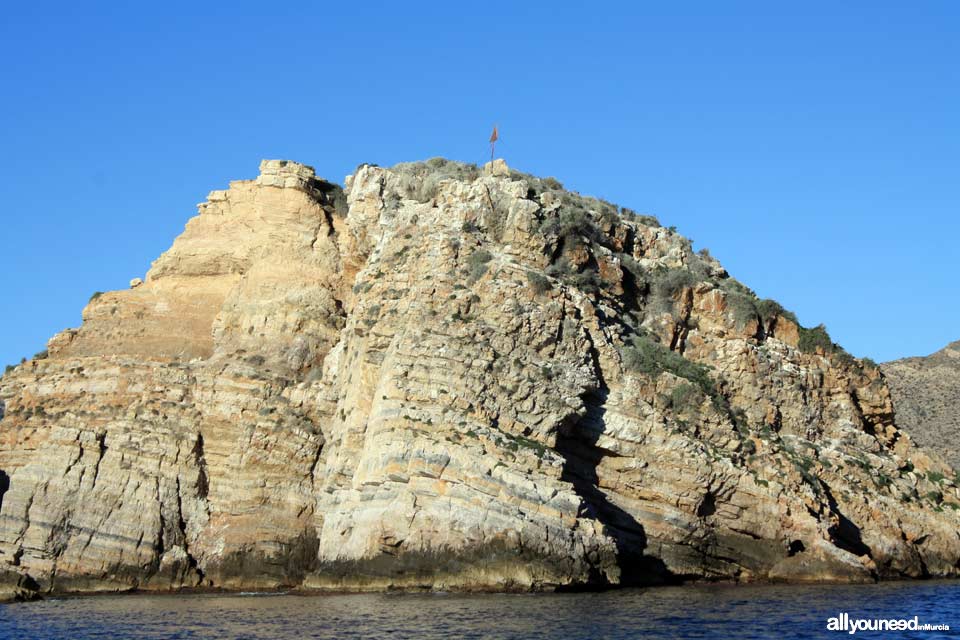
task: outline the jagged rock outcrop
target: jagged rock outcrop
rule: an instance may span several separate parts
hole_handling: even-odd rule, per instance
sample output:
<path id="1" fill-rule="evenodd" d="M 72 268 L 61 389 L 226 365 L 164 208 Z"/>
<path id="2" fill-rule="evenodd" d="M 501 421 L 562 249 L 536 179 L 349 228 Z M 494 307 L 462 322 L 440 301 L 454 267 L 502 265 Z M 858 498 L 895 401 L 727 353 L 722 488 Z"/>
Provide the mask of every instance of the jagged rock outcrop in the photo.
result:
<path id="1" fill-rule="evenodd" d="M 215 191 L 140 284 L 90 300 L 81 327 L 52 337 L 46 358 L 25 362 L 0 380 L 6 413 L 0 424 L 0 579 L 10 593 L 206 587 L 336 589 L 428 588 L 517 590 L 668 582 L 692 579 L 839 581 L 958 575 L 960 552 L 957 482 L 945 463 L 915 448 L 895 422 L 890 396 L 880 372 L 847 356 L 818 329 L 802 329 L 778 304 L 760 299 L 727 275 L 719 263 L 655 220 L 565 191 L 558 183 L 512 172 L 502 161 L 478 168 L 435 159 L 391 168 L 361 165 L 341 189 L 294 162 L 264 161 L 259 178 Z"/>
<path id="2" fill-rule="evenodd" d="M 954 470 L 960 471 L 960 340 L 950 344 L 940 351 L 925 357 L 912 357 L 884 363 L 881 368 L 889 384 L 898 422 L 921 445 L 940 454 L 953 466 Z"/>

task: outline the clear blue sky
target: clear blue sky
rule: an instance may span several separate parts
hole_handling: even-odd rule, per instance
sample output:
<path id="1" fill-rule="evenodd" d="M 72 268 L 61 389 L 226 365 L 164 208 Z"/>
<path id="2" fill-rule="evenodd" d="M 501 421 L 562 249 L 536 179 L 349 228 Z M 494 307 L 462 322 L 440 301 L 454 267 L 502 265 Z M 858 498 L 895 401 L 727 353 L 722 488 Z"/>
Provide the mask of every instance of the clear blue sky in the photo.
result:
<path id="1" fill-rule="evenodd" d="M 295 158 L 338 182 L 360 162 L 386 164 L 438 156 L 481 162 L 492 123 L 500 124 L 502 154 L 516 169 L 559 178 L 565 186 L 652 214 L 707 247 L 742 281 L 797 312 L 804 325 L 827 324 L 834 338 L 856 355 L 882 360 L 931 352 L 960 337 L 957 240 L 960 235 L 960 2 L 778 2 L 578 3 L 573 8 L 553 2 L 384 3 L 270 3 L 260 3 L 200 3 L 8 3 L 0 17 L 0 202 L 2 213 L 0 365 L 40 350 L 55 331 L 80 324 L 80 311 L 93 291 L 123 288 L 172 243 L 209 190 L 224 188 L 231 179 L 254 178 L 260 158 Z"/>

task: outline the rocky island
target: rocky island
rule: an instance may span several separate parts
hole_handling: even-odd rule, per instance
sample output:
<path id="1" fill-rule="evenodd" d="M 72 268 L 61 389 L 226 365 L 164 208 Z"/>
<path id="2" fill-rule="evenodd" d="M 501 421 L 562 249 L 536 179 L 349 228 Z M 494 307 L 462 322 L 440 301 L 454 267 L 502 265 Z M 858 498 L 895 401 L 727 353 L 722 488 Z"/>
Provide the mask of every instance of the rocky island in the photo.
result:
<path id="1" fill-rule="evenodd" d="M 935 453 L 918 447 L 901 427 L 882 370 L 847 354 L 820 328 L 805 328 L 775 301 L 759 299 L 706 252 L 655 219 L 565 190 L 558 181 L 520 174 L 498 160 L 482 168 L 438 159 L 386 168 L 363 164 L 339 187 L 298 162 L 263 161 L 259 176 L 211 193 L 179 238 L 129 290 L 95 294 L 83 312 L 83 324 L 52 337 L 46 350 L 0 378 L 0 598 L 91 591 L 213 589 L 382 590 L 547 590 L 672 583 L 692 580 L 850 582 L 960 575 L 960 495 L 955 471 Z"/>

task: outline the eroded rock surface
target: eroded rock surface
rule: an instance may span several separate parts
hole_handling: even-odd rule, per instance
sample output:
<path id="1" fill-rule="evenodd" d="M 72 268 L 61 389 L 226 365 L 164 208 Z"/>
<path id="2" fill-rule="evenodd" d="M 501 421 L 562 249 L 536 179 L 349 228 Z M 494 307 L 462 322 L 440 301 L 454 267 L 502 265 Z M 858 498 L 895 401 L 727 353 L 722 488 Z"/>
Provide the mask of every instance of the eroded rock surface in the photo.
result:
<path id="1" fill-rule="evenodd" d="M 415 588 L 520 590 L 710 579 L 856 582 L 884 578 L 958 575 L 960 549 L 957 480 L 944 462 L 916 448 L 896 424 L 888 389 L 878 369 L 864 366 L 772 302 L 758 300 L 708 255 L 693 253 L 689 241 L 649 218 L 562 190 L 559 183 L 515 173 L 500 161 L 478 168 L 435 160 L 386 169 L 362 164 L 340 189 L 296 162 L 264 161 L 259 178 L 215 191 L 141 283 L 91 300 L 82 325 L 51 338 L 46 358 L 25 362 L 0 380 L 0 578 L 7 593 L 175 589 L 183 587 L 345 589 Z"/>

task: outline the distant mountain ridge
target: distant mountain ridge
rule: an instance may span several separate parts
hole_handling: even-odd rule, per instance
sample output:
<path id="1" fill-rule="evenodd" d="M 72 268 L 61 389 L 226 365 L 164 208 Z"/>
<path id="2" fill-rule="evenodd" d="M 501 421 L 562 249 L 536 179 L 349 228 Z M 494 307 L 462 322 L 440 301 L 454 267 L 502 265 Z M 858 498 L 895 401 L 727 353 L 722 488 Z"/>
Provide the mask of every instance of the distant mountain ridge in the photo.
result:
<path id="1" fill-rule="evenodd" d="M 890 388 L 898 422 L 920 445 L 935 450 L 956 469 L 960 470 L 960 340 L 951 343 L 941 350 L 926 357 L 911 357 L 884 363 L 881 368 L 886 377 Z"/>

